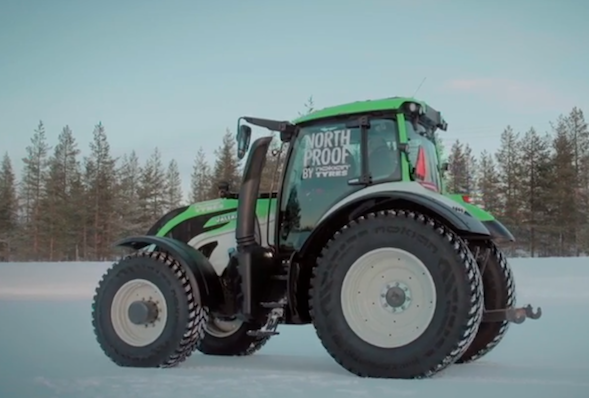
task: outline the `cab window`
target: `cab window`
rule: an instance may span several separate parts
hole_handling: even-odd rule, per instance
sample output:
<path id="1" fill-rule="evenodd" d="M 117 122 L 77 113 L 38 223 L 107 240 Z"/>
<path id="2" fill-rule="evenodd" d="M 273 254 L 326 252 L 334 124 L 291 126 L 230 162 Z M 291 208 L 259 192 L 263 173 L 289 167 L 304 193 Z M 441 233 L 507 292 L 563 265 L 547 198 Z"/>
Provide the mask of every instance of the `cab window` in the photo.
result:
<path id="1" fill-rule="evenodd" d="M 406 122 L 406 128 L 408 140 L 409 158 L 411 165 L 414 169 L 414 176 L 417 181 L 425 184 L 429 188 L 439 191 L 441 187 L 438 158 L 435 144 L 425 136 L 418 132 L 423 131 L 423 127 L 418 126 L 417 131 L 411 122 Z"/>
<path id="2" fill-rule="evenodd" d="M 298 249 L 323 215 L 336 203 L 362 187 L 352 183 L 361 177 L 361 130 L 357 128 L 349 128 L 343 123 L 330 123 L 302 128 L 292 146 L 292 150 L 286 171 L 280 206 L 282 218 L 278 238 L 280 244 L 289 248 Z M 374 183 L 401 179 L 400 158 L 398 147 L 398 129 L 394 120 L 382 119 L 373 119 L 368 134 L 369 171 L 372 175 Z"/>

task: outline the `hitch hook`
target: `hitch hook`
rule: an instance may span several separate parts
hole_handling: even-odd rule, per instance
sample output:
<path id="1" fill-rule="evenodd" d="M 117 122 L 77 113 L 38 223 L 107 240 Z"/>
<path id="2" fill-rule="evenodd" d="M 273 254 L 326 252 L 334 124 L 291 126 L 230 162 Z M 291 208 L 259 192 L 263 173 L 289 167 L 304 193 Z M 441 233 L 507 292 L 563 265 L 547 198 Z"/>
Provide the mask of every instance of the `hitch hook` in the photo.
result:
<path id="1" fill-rule="evenodd" d="M 511 308 L 507 310 L 506 315 L 506 320 L 513 323 L 520 324 L 524 322 L 528 318 L 535 320 L 540 318 L 542 314 L 542 310 L 539 306 L 535 312 L 531 305 L 527 305 L 526 307 L 516 308 Z"/>

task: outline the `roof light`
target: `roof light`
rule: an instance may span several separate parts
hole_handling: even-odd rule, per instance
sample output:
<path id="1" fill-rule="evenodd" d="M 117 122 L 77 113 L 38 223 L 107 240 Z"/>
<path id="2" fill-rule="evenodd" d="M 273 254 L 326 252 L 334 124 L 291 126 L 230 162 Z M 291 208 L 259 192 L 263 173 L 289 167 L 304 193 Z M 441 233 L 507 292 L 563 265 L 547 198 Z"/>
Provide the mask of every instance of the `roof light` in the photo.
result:
<path id="1" fill-rule="evenodd" d="M 469 195 L 462 195 L 462 200 L 466 203 L 470 203 L 468 204 L 472 203 L 471 200 L 471 199 Z"/>

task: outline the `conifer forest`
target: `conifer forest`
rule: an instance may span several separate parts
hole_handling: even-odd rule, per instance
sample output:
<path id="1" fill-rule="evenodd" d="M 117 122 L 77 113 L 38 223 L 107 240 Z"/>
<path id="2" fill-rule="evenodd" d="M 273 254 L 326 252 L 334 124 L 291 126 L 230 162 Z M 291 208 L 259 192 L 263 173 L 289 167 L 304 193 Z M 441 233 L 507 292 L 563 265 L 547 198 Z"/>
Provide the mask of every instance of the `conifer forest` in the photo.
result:
<path id="1" fill-rule="evenodd" d="M 156 147 L 150 157 L 141 160 L 133 150 L 118 159 L 113 157 L 108 138 L 108 126 L 99 123 L 94 127 L 92 141 L 88 148 L 79 148 L 75 134 L 68 126 L 63 127 L 56 142 L 48 142 L 45 126 L 40 120 L 31 135 L 24 159 L 17 159 L 4 152 L 0 166 L 0 261 L 96 261 L 109 260 L 117 256 L 111 245 L 117 239 L 134 234 L 142 234 L 167 211 L 183 205 L 218 197 L 217 183 L 228 181 L 234 191 L 240 186 L 242 164 L 236 157 L 235 132 L 227 129 L 215 153 L 215 162 L 209 163 L 202 148 L 195 155 L 192 175 L 181 175 L 175 159 L 164 165 L 160 151 Z M 444 176 L 448 192 L 468 194 L 474 202 L 493 214 L 513 232 L 517 241 L 504 247 L 510 256 L 579 256 L 589 254 L 589 130 L 581 109 L 574 108 L 551 123 L 551 132 L 541 132 L 532 127 L 527 131 L 515 131 L 508 125 L 502 133 L 497 151 L 474 154 L 468 142 L 456 141 L 442 150 L 449 166 Z M 271 189 L 273 176 L 283 157 L 270 154 L 262 181 L 262 191 Z M 190 179 L 190 192 L 183 192 L 182 182 Z M 15 162 L 22 162 L 22 173 L 15 174 Z M 312 99 L 306 106 L 306 112 L 313 109 Z"/>

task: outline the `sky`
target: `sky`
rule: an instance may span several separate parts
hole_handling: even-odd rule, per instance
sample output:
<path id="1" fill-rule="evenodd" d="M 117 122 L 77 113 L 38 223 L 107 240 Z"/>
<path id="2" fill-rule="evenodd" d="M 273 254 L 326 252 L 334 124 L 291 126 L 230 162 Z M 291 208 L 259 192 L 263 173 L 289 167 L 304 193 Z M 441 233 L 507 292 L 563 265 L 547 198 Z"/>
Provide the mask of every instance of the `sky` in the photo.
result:
<path id="1" fill-rule="evenodd" d="M 158 146 L 165 162 L 177 159 L 186 187 L 195 155 L 201 145 L 211 160 L 226 128 L 234 132 L 238 117 L 244 115 L 293 120 L 311 95 L 317 108 L 359 100 L 415 95 L 443 113 L 450 127 L 442 136 L 447 147 L 457 139 L 469 144 L 475 152 L 496 150 L 500 135 L 506 124 L 523 133 L 533 126 L 541 132 L 548 131 L 552 120 L 576 107 L 589 111 L 589 26 L 589 2 L 581 0 L 502 0 L 495 2 L 460 0 L 365 0 L 361 1 L 309 0 L 206 0 L 104 0 L 99 2 L 63 0 L 0 0 L 0 155 L 8 151 L 18 171 L 22 166 L 22 156 L 38 123 L 42 119 L 52 145 L 65 124 L 71 127 L 83 152 L 87 153 L 95 124 L 103 122 L 115 157 L 135 149 L 143 161 Z"/>

